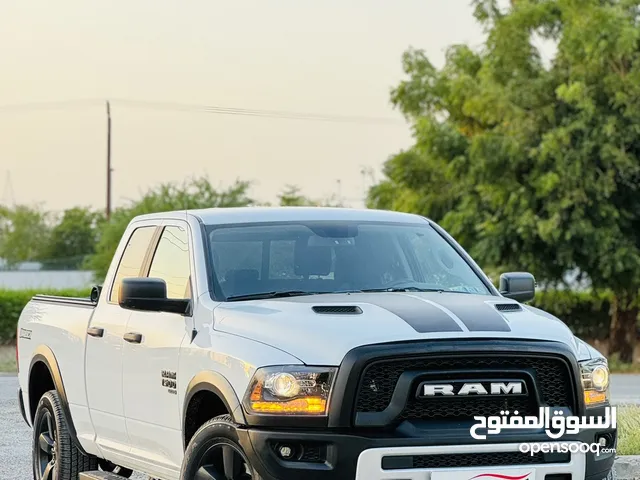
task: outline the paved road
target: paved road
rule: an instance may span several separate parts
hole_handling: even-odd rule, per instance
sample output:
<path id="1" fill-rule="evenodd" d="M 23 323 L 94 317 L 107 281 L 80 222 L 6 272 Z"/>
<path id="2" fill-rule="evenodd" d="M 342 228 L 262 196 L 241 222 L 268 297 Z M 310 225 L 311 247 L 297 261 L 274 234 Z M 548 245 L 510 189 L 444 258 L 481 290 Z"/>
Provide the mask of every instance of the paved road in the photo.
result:
<path id="1" fill-rule="evenodd" d="M 626 374 L 624 375 L 612 375 L 611 382 L 611 398 L 613 403 L 621 405 L 622 404 L 640 404 L 640 374 Z"/>
<path id="2" fill-rule="evenodd" d="M 28 480 L 32 478 L 30 459 L 31 459 L 31 430 L 25 424 L 19 412 L 17 397 L 18 382 L 16 376 L 0 376 L 0 479 L 23 480 Z M 613 402 L 617 404 L 633 403 L 640 404 L 640 375 L 613 375 L 611 391 Z M 137 475 L 131 478 L 142 479 L 147 477 Z"/>

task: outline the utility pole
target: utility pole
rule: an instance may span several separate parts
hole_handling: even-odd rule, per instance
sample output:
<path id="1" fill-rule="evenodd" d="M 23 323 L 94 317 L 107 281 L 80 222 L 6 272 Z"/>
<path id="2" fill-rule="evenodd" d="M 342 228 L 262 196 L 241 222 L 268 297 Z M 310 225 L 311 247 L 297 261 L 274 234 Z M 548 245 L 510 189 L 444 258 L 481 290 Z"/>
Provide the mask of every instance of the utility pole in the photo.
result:
<path id="1" fill-rule="evenodd" d="M 106 197 L 106 219 L 109 220 L 111 215 L 111 176 L 112 172 L 111 163 L 111 121 L 110 102 L 106 100 L 107 126 L 107 158 Z"/>

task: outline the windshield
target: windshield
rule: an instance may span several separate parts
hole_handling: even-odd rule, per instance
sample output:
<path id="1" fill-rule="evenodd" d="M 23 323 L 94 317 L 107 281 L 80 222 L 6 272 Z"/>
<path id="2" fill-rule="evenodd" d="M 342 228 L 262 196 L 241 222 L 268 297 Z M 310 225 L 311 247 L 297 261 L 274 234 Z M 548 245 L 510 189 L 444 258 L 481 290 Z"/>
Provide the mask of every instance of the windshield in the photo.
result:
<path id="1" fill-rule="evenodd" d="M 209 226 L 207 231 L 217 289 L 227 298 L 264 293 L 294 292 L 298 294 L 391 289 L 404 289 L 450 291 L 491 295 L 490 291 L 470 266 L 436 230 L 428 224 L 411 224 L 351 222 L 289 222 L 251 225 Z"/>

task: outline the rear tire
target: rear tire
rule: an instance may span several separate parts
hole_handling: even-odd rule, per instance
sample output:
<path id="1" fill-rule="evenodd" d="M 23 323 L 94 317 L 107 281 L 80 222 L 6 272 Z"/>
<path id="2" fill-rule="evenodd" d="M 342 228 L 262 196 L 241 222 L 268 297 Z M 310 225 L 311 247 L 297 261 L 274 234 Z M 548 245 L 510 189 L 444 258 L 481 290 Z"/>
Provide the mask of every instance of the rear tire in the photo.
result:
<path id="1" fill-rule="evenodd" d="M 237 426 L 229 415 L 222 415 L 211 420 L 202 425 L 192 438 L 185 453 L 181 471 L 180 480 L 190 480 L 196 478 L 215 480 L 261 480 L 261 478 L 251 465 L 239 442 L 236 430 Z"/>
<path id="2" fill-rule="evenodd" d="M 83 455 L 76 446 L 69 433 L 67 422 L 62 410 L 62 405 L 58 394 L 54 389 L 45 393 L 41 398 L 38 404 L 33 424 L 32 462 L 33 466 L 33 480 L 77 480 L 79 472 L 98 470 L 98 461 L 96 457 Z"/>

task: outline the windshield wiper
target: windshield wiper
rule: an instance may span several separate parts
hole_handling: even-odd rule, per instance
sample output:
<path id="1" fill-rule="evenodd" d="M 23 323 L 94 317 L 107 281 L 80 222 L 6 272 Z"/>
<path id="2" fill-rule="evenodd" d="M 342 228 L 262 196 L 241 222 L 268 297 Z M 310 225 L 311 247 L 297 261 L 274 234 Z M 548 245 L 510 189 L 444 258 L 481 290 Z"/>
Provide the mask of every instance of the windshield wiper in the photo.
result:
<path id="1" fill-rule="evenodd" d="M 315 292 L 296 290 L 292 290 L 290 291 L 275 291 L 231 296 L 226 299 L 228 301 L 237 301 L 248 300 L 261 299 L 280 298 L 297 296 L 310 295 L 321 294 L 326 292 Z"/>
<path id="2" fill-rule="evenodd" d="M 423 288 L 412 286 L 408 286 L 404 287 L 395 287 L 383 288 L 363 289 L 362 292 L 372 293 L 379 292 L 426 292 L 449 293 L 469 293 L 469 292 L 453 290 L 449 290 L 438 288 Z"/>
<path id="3" fill-rule="evenodd" d="M 444 290 L 440 289 L 427 289 L 416 287 L 408 286 L 406 287 L 396 287 L 378 288 L 364 289 L 360 291 L 368 293 L 383 292 L 440 292 Z"/>

